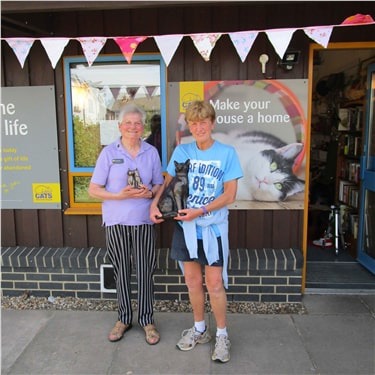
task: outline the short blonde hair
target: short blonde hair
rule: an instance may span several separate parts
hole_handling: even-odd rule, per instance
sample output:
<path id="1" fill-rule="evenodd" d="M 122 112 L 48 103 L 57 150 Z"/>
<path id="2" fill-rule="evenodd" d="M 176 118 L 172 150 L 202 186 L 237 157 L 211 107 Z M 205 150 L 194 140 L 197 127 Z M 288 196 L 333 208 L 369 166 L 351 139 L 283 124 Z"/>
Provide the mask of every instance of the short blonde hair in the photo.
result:
<path id="1" fill-rule="evenodd" d="M 190 102 L 187 108 L 185 114 L 185 118 L 187 122 L 192 121 L 203 120 L 208 118 L 213 122 L 215 121 L 216 117 L 215 109 L 214 108 L 209 102 L 205 101 L 201 101 L 197 100 L 198 101 L 194 101 Z"/>

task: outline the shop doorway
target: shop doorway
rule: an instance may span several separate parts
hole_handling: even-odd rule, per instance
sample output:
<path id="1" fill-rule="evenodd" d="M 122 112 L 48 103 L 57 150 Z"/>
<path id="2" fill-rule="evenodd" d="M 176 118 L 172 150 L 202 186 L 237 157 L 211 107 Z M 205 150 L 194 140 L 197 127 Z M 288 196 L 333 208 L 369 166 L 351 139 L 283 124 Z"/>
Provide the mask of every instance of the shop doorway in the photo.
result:
<path id="1" fill-rule="evenodd" d="M 359 230 L 361 204 L 361 178 L 360 169 L 366 123 L 366 83 L 368 66 L 375 61 L 375 43 L 337 43 L 329 45 L 327 49 L 313 44 L 310 49 L 309 76 L 311 95 L 310 121 L 311 125 L 309 165 L 309 201 L 307 218 L 306 273 L 305 292 L 347 292 L 375 291 L 375 275 L 358 262 Z"/>

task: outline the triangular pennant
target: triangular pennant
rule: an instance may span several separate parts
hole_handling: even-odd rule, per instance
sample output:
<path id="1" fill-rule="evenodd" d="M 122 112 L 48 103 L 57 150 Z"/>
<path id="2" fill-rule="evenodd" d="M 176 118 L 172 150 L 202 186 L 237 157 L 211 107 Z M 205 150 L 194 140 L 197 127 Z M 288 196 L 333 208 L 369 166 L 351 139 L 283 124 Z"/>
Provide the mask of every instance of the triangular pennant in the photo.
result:
<path id="1" fill-rule="evenodd" d="M 319 27 L 311 27 L 303 28 L 304 31 L 306 35 L 325 48 L 327 47 L 333 28 L 333 26 L 321 26 Z"/>
<path id="2" fill-rule="evenodd" d="M 291 39 L 296 29 L 294 27 L 293 29 L 271 30 L 266 30 L 266 32 L 267 36 L 280 58 L 282 59 L 287 49 Z"/>
<path id="3" fill-rule="evenodd" d="M 119 87 L 113 87 L 111 88 L 110 89 L 110 90 L 114 98 L 117 99 L 118 95 L 119 95 L 120 89 Z"/>
<path id="4" fill-rule="evenodd" d="M 101 95 L 105 104 L 106 108 L 110 109 L 113 105 L 115 101 L 115 98 L 111 89 L 106 84 L 100 92 Z"/>
<path id="5" fill-rule="evenodd" d="M 89 66 L 91 66 L 97 57 L 106 42 L 107 38 L 105 37 L 82 37 L 78 38 Z"/>
<path id="6" fill-rule="evenodd" d="M 118 94 L 117 95 L 116 100 L 121 101 L 127 98 L 127 91 L 126 86 L 121 86 L 121 87 Z"/>
<path id="7" fill-rule="evenodd" d="M 120 37 L 114 38 L 115 41 L 119 46 L 125 58 L 130 65 L 131 61 L 131 60 L 134 53 L 139 43 L 140 43 L 147 39 L 147 37 L 145 36 L 137 36 L 135 37 Z"/>
<path id="8" fill-rule="evenodd" d="M 126 90 L 131 99 L 134 99 L 139 89 L 139 85 L 138 87 L 127 87 L 127 89 Z"/>
<path id="9" fill-rule="evenodd" d="M 209 61 L 211 52 L 215 46 L 216 42 L 220 38 L 222 34 L 220 33 L 213 33 L 209 34 L 194 34 L 190 35 L 190 36 L 193 41 L 195 46 L 205 61 Z"/>
<path id="10" fill-rule="evenodd" d="M 149 98 L 151 98 L 155 91 L 155 89 L 159 86 L 145 86 L 146 91 Z"/>
<path id="11" fill-rule="evenodd" d="M 36 39 L 30 38 L 7 38 L 5 39 L 14 52 L 22 68 L 24 67 L 24 64 L 27 57 L 29 53 L 30 49 L 33 44 L 35 40 Z"/>
<path id="12" fill-rule="evenodd" d="M 350 25 L 359 24 L 374 23 L 374 19 L 369 15 L 357 14 L 346 18 L 341 24 L 342 25 Z"/>
<path id="13" fill-rule="evenodd" d="M 56 65 L 60 58 L 66 45 L 68 44 L 69 40 L 69 38 L 41 38 L 40 41 L 44 48 L 51 62 L 53 69 L 55 69 Z"/>
<path id="14" fill-rule="evenodd" d="M 252 32 L 243 32 L 229 33 L 229 36 L 242 62 L 244 62 L 258 34 L 257 30 Z"/>
<path id="15" fill-rule="evenodd" d="M 183 35 L 166 35 L 164 36 L 154 36 L 155 41 L 158 47 L 165 62 L 166 66 L 168 66 L 183 37 Z"/>

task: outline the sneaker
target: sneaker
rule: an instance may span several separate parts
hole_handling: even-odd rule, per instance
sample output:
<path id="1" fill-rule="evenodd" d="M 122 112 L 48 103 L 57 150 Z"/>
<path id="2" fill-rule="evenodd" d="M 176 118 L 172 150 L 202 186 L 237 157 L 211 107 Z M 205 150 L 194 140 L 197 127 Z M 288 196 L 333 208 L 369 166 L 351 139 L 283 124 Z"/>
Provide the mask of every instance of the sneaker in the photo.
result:
<path id="1" fill-rule="evenodd" d="M 192 327 L 192 328 L 184 330 L 181 335 L 181 338 L 176 345 L 179 350 L 185 351 L 192 350 L 196 345 L 197 344 L 203 344 L 208 343 L 211 339 L 211 337 L 207 330 L 207 327 L 206 330 L 202 333 L 201 333 L 195 330 L 195 327 Z"/>
<path id="2" fill-rule="evenodd" d="M 333 246 L 333 242 L 332 239 L 328 238 L 321 238 L 317 240 L 312 241 L 315 246 L 327 247 L 331 247 Z"/>
<path id="3" fill-rule="evenodd" d="M 214 361 L 218 361 L 224 363 L 229 361 L 230 359 L 230 352 L 229 352 L 231 344 L 230 341 L 227 336 L 221 335 L 217 336 L 216 335 L 216 340 L 215 347 L 214 351 L 212 355 L 212 360 Z"/>

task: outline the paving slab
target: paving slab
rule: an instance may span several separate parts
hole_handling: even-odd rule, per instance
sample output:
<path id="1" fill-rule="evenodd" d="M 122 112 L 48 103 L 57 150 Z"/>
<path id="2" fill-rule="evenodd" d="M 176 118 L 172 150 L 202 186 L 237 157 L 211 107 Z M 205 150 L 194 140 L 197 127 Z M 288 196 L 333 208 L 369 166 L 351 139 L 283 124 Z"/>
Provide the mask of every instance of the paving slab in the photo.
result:
<path id="1" fill-rule="evenodd" d="M 361 299 L 366 306 L 375 317 L 375 295 L 364 295 L 359 297 L 361 298 Z"/>
<path id="2" fill-rule="evenodd" d="M 335 375 L 352 374 L 371 375 L 375 374 L 375 321 L 371 314 L 325 314 L 317 315 L 312 314 L 310 315 L 295 315 L 292 317 L 300 334 L 307 352 L 316 367 L 318 374 Z"/>
<path id="3" fill-rule="evenodd" d="M 107 336 L 117 318 L 117 313 L 112 311 L 2 310 L 2 375 L 67 374 L 91 375 L 100 374 L 112 375 L 161 374 L 213 374 L 286 375 L 319 374 L 323 375 L 348 374 L 375 375 L 375 331 L 374 296 L 316 295 L 304 295 L 303 302 L 307 310 L 307 314 L 228 314 L 228 329 L 232 344 L 231 361 L 225 364 L 216 363 L 211 360 L 211 353 L 214 347 L 214 340 L 207 344 L 199 345 L 192 351 L 182 352 L 175 347 L 183 329 L 193 326 L 192 313 L 162 312 L 155 314 L 156 322 L 161 334 L 161 342 L 152 347 L 146 343 L 143 330 L 136 323 L 123 339 L 116 343 L 109 343 Z M 214 335 L 216 329 L 213 314 L 206 314 L 210 332 Z"/>
<path id="4" fill-rule="evenodd" d="M 113 323 L 116 313 L 100 312 L 64 311 L 55 311 L 43 328 L 36 335 L 11 368 L 11 374 L 105 374 L 113 358 L 114 348 L 109 342 L 103 339 Z"/>
<path id="5" fill-rule="evenodd" d="M 6 374 L 15 361 L 20 357 L 23 352 L 53 316 L 54 312 L 41 310 L 37 311 L 4 310 L 1 310 L 1 362 L 2 374 Z"/>
<path id="6" fill-rule="evenodd" d="M 303 343 L 296 329 L 293 321 L 289 315 L 268 315 L 256 314 L 252 315 L 240 314 L 232 314 L 228 316 L 229 332 L 232 344 L 231 361 L 224 365 L 216 366 L 212 366 L 212 374 L 286 374 L 290 375 L 295 374 L 311 374 L 315 373 L 314 366 L 305 350 Z"/>
<path id="7" fill-rule="evenodd" d="M 369 307 L 364 304 L 362 300 L 363 296 L 341 295 L 304 295 L 302 301 L 307 310 L 309 314 L 351 314 L 370 313 Z M 370 302 L 372 296 L 368 296 Z"/>
<path id="8" fill-rule="evenodd" d="M 132 328 L 126 338 L 118 342 L 114 359 L 110 369 L 110 374 L 210 374 L 210 344 L 198 345 L 191 351 L 182 352 L 176 348 L 176 344 L 180 337 L 183 330 L 189 328 L 193 325 L 192 314 L 188 313 L 157 313 L 155 316 L 155 322 L 161 335 L 161 339 L 158 345 L 151 346 L 146 343 L 143 329 L 137 325 Z M 207 324 L 210 324 L 208 317 Z"/>

